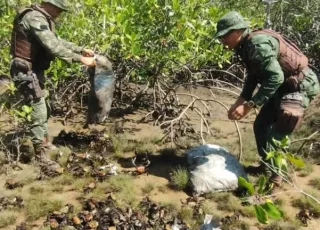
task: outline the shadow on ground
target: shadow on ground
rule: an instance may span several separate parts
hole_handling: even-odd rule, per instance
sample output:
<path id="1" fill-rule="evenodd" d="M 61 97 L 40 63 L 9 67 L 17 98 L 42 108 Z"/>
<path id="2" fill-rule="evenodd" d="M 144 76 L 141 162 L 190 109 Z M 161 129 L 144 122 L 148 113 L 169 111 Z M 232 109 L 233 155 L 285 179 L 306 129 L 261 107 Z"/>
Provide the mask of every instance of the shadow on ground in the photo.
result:
<path id="1" fill-rule="evenodd" d="M 161 150 L 160 149 L 160 153 L 156 155 L 154 154 L 148 154 L 148 158 L 151 163 L 148 167 L 148 174 L 153 175 L 158 177 L 162 177 L 169 180 L 170 178 L 170 171 L 176 167 L 179 166 L 187 166 L 186 163 L 186 158 L 183 156 L 177 155 L 176 149 L 166 148 Z M 118 162 L 122 168 L 130 168 L 134 167 L 133 162 L 132 164 L 132 159 L 131 157 L 129 158 L 119 158 Z M 138 158 L 136 164 L 137 166 L 141 165 Z"/>

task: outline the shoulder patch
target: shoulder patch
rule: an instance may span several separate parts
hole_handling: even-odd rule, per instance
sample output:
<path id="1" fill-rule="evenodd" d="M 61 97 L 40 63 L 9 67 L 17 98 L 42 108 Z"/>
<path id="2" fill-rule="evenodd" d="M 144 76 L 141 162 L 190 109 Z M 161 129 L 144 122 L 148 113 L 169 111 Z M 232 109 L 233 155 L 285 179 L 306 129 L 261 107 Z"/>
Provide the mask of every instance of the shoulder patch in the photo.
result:
<path id="1" fill-rule="evenodd" d="M 40 29 L 43 30 L 49 30 L 49 27 L 46 25 L 40 25 Z"/>

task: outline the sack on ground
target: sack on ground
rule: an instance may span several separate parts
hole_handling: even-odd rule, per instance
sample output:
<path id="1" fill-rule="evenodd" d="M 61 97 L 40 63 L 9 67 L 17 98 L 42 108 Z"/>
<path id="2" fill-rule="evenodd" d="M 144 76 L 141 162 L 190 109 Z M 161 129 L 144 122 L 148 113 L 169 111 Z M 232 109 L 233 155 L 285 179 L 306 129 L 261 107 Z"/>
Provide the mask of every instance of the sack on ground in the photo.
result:
<path id="1" fill-rule="evenodd" d="M 208 144 L 192 148 L 186 152 L 188 162 L 188 166 L 190 174 L 190 178 L 193 189 L 196 194 L 202 194 L 210 192 L 228 191 L 237 190 L 238 188 L 238 175 L 247 179 L 246 175 L 242 166 L 234 156 L 225 149 L 217 145 Z"/>
<path id="2" fill-rule="evenodd" d="M 96 55 L 96 66 L 87 68 L 90 78 L 91 87 L 89 96 L 88 109 L 88 114 L 87 123 L 90 124 L 101 123 L 107 118 L 110 111 L 114 93 L 115 87 L 115 77 L 112 69 L 112 65 L 106 57 L 100 55 Z"/>

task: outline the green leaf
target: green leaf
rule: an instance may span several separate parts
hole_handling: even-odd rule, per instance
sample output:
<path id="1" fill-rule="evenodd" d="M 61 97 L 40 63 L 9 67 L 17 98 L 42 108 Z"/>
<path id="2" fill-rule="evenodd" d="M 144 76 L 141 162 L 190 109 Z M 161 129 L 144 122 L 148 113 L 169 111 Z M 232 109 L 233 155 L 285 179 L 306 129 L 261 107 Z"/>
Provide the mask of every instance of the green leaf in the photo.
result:
<path id="1" fill-rule="evenodd" d="M 179 0 L 173 0 L 172 3 L 173 9 L 175 10 L 179 10 L 180 4 Z"/>
<path id="2" fill-rule="evenodd" d="M 288 169 L 288 167 L 287 160 L 283 158 L 282 161 L 282 168 L 280 169 L 287 171 Z"/>
<path id="3" fill-rule="evenodd" d="M 275 166 L 279 169 L 280 172 L 282 165 L 282 161 L 283 157 L 282 154 L 279 154 L 275 156 L 274 158 L 274 162 Z"/>
<path id="4" fill-rule="evenodd" d="M 281 141 L 275 140 L 277 139 L 272 138 L 273 143 L 278 147 L 280 148 L 281 146 Z"/>
<path id="5" fill-rule="evenodd" d="M 265 175 L 264 177 L 263 175 L 261 176 L 260 177 L 258 181 L 258 194 L 262 194 L 263 192 L 266 181 Z"/>
<path id="6" fill-rule="evenodd" d="M 13 111 L 19 116 L 23 118 L 25 118 L 26 114 L 24 111 L 21 112 L 17 110 Z"/>
<path id="7" fill-rule="evenodd" d="M 268 201 L 264 204 L 260 206 L 265 210 L 265 211 L 269 217 L 278 220 L 276 219 L 281 219 L 283 216 L 283 212 L 276 207 L 271 201 Z"/>
<path id="8" fill-rule="evenodd" d="M 26 106 L 28 105 L 24 105 L 23 104 L 22 109 L 26 114 L 30 114 L 32 111 L 32 107 Z"/>
<path id="9" fill-rule="evenodd" d="M 254 205 L 254 208 L 256 217 L 260 223 L 264 224 L 268 224 L 268 216 L 265 210 L 259 205 Z"/>
<path id="10" fill-rule="evenodd" d="M 254 193 L 254 188 L 252 184 L 242 177 L 239 176 L 238 179 L 238 185 L 241 187 L 243 187 L 247 189 L 250 195 L 253 195 Z"/>
<path id="11" fill-rule="evenodd" d="M 279 148 L 281 148 L 285 149 L 289 148 L 290 142 L 290 140 L 288 136 L 285 136 L 284 138 L 280 140 L 280 141 L 273 138 L 272 140 L 275 145 Z"/>
<path id="12" fill-rule="evenodd" d="M 266 158 L 265 159 L 266 161 L 272 158 L 274 158 L 276 151 L 270 151 L 269 153 L 268 151 Z"/>
<path id="13" fill-rule="evenodd" d="M 286 155 L 285 155 L 288 160 L 293 164 L 298 167 L 303 168 L 301 167 L 305 167 L 305 165 L 304 161 L 300 158 L 290 153 L 286 153 Z"/>
<path id="14" fill-rule="evenodd" d="M 288 136 L 287 136 L 283 138 L 280 143 L 281 143 L 280 146 L 281 148 L 285 148 L 285 149 L 289 148 L 290 142 L 290 140 Z"/>

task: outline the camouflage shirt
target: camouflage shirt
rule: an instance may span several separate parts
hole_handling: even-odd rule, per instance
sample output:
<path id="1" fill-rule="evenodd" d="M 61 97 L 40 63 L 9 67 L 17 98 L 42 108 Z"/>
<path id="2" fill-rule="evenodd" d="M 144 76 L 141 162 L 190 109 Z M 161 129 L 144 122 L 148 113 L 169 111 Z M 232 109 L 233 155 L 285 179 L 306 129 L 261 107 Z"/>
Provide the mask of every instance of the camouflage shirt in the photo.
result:
<path id="1" fill-rule="evenodd" d="M 74 61 L 80 61 L 82 56 L 79 54 L 82 50 L 82 48 L 73 44 L 62 39 L 57 37 L 57 35 L 50 30 L 50 27 L 45 15 L 37 11 L 31 11 L 26 14 L 22 19 L 20 24 L 27 32 L 32 34 L 50 54 L 63 60 L 71 64 Z"/>
<path id="2" fill-rule="evenodd" d="M 261 34 L 257 34 L 252 37 L 249 42 L 245 42 L 245 37 L 252 31 L 248 29 L 242 34 L 242 39 L 240 43 L 236 49 L 236 53 L 240 56 L 242 60 L 247 67 L 247 75 L 241 95 L 246 101 L 252 100 L 256 105 L 260 106 L 267 102 L 270 97 L 272 97 L 284 81 L 284 74 L 278 60 L 279 47 L 279 43 L 277 39 L 269 35 Z M 258 84 L 259 82 L 261 85 L 256 94 L 252 96 L 254 91 Z M 249 62 L 253 66 L 247 66 Z"/>

